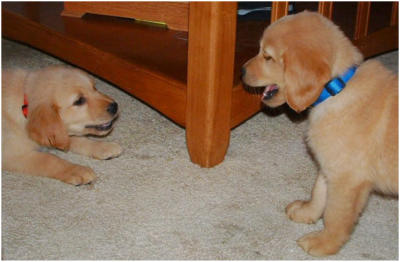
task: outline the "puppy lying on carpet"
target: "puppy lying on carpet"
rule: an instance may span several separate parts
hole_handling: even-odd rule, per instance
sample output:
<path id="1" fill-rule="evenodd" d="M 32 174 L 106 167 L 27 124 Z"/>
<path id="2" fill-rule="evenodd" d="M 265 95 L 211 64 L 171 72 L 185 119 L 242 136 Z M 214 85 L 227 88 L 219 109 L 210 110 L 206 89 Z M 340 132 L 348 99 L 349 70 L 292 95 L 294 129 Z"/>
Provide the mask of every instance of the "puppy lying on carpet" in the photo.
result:
<path id="1" fill-rule="evenodd" d="M 52 66 L 47 68 L 31 72 L 19 69 L 2 71 L 2 166 L 4 170 L 58 179 L 66 183 L 76 185 L 87 184 L 95 180 L 95 172 L 90 168 L 70 163 L 51 154 L 38 151 L 40 146 L 57 148 L 65 151 L 69 150 L 76 153 L 100 159 L 107 159 L 119 156 L 122 151 L 121 147 L 116 143 L 94 141 L 82 136 L 88 135 L 105 136 L 111 131 L 118 114 L 118 104 L 110 98 L 94 89 L 94 80 L 87 74 L 80 70 L 63 66 Z"/>
<path id="2" fill-rule="evenodd" d="M 285 103 L 299 113 L 312 105 L 309 122 L 308 143 L 319 165 L 319 172 L 310 201 L 296 201 L 287 206 L 286 213 L 293 221 L 303 223 L 314 223 L 323 215 L 325 228 L 321 231 L 309 234 L 298 240 L 298 244 L 307 252 L 316 256 L 335 254 L 349 238 L 355 224 L 367 201 L 369 194 L 375 190 L 389 194 L 398 194 L 398 77 L 377 61 L 372 60 L 364 62 L 361 54 L 348 38 L 331 21 L 316 13 L 305 12 L 282 18 L 266 29 L 261 40 L 259 54 L 247 62 L 243 68 L 243 81 L 249 86 L 265 88 L 261 100 L 270 107 L 275 107 Z"/>

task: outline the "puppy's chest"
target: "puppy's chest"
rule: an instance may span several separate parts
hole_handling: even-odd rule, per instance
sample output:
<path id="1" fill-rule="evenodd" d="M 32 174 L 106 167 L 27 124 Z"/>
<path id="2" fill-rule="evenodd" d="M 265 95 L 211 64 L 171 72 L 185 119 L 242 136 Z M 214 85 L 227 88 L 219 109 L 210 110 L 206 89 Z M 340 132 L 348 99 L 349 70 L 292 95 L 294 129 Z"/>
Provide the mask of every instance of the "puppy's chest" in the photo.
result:
<path id="1" fill-rule="evenodd" d="M 315 120 L 310 120 L 308 132 L 308 138 L 309 146 L 317 153 L 323 149 L 328 147 L 332 147 L 337 139 L 335 129 L 335 124 L 333 120 L 327 119 L 319 119 Z"/>
<path id="2" fill-rule="evenodd" d="M 349 142 L 348 139 L 345 120 L 341 116 L 341 112 L 333 110 L 333 111 L 328 108 L 322 108 L 319 111 L 315 110 L 311 112 L 310 116 L 308 134 L 308 143 L 310 147 L 314 153 L 319 162 L 324 162 L 324 159 L 328 159 L 337 158 Z"/>

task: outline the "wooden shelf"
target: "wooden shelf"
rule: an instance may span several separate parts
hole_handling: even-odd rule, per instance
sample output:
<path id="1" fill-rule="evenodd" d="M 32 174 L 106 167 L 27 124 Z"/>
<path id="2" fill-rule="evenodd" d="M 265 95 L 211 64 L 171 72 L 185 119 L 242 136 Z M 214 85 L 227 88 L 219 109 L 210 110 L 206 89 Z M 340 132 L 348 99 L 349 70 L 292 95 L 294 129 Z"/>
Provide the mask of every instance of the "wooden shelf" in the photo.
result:
<path id="1" fill-rule="evenodd" d="M 81 18 L 65 17 L 60 15 L 63 9 L 63 4 L 59 2 L 2 2 L 2 10 L 3 36 L 7 38 L 27 44 L 82 68 L 114 84 L 148 104 L 162 113 L 181 126 L 185 126 L 188 40 L 188 33 L 183 31 L 176 31 L 142 24 L 129 19 L 87 14 Z M 232 91 L 232 108 L 231 127 L 236 126 L 260 110 L 259 98 L 244 91 L 239 81 L 240 67 L 248 58 L 256 54 L 258 47 L 258 39 L 266 25 L 262 23 L 242 23 L 237 30 L 237 40 L 234 84 Z M 254 35 L 250 38 L 242 36 L 243 34 Z"/>

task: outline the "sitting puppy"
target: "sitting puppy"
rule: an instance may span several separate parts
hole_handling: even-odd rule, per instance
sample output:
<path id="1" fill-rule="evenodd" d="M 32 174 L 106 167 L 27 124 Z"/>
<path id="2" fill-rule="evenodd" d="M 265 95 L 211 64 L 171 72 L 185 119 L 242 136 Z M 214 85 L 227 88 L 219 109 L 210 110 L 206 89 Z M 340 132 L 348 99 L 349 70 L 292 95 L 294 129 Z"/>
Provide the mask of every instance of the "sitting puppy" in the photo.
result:
<path id="1" fill-rule="evenodd" d="M 90 168 L 70 163 L 51 154 L 38 151 L 40 146 L 51 147 L 70 151 L 99 159 L 107 159 L 121 155 L 122 150 L 119 144 L 93 141 L 81 136 L 90 135 L 104 136 L 110 132 L 118 115 L 118 104 L 110 98 L 99 92 L 94 88 L 94 79 L 82 71 L 64 66 L 53 66 L 38 71 L 30 72 L 20 69 L 3 71 L 2 80 L 2 166 L 4 170 L 39 176 L 44 176 L 57 179 L 75 185 L 87 184 L 95 179 L 95 173 Z"/>
<path id="2" fill-rule="evenodd" d="M 249 86 L 265 88 L 261 100 L 271 108 L 286 103 L 298 113 L 313 105 L 309 117 L 308 143 L 319 165 L 319 172 L 310 201 L 296 201 L 287 206 L 286 213 L 291 220 L 302 223 L 314 223 L 323 215 L 325 229 L 307 235 L 298 240 L 298 244 L 311 255 L 322 256 L 336 253 L 349 238 L 355 224 L 366 203 L 371 191 L 377 190 L 383 193 L 398 194 L 398 78 L 380 63 L 373 60 L 364 62 L 361 54 L 348 38 L 329 20 L 318 14 L 306 11 L 298 14 L 284 17 L 266 29 L 261 40 L 259 53 L 243 66 L 243 81 Z"/>

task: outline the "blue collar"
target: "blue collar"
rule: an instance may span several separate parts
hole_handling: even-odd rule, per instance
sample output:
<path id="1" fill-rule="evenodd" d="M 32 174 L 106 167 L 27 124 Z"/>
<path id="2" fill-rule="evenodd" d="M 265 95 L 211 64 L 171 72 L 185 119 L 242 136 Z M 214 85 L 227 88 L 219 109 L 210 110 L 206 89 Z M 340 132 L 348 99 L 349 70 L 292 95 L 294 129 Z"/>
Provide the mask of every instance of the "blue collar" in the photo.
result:
<path id="1" fill-rule="evenodd" d="M 326 84 L 319 97 L 313 105 L 314 106 L 315 106 L 329 98 L 329 97 L 334 96 L 341 92 L 345 87 L 347 82 L 353 77 L 357 68 L 356 66 L 352 66 L 352 67 L 348 69 L 345 73 L 331 80 Z"/>

